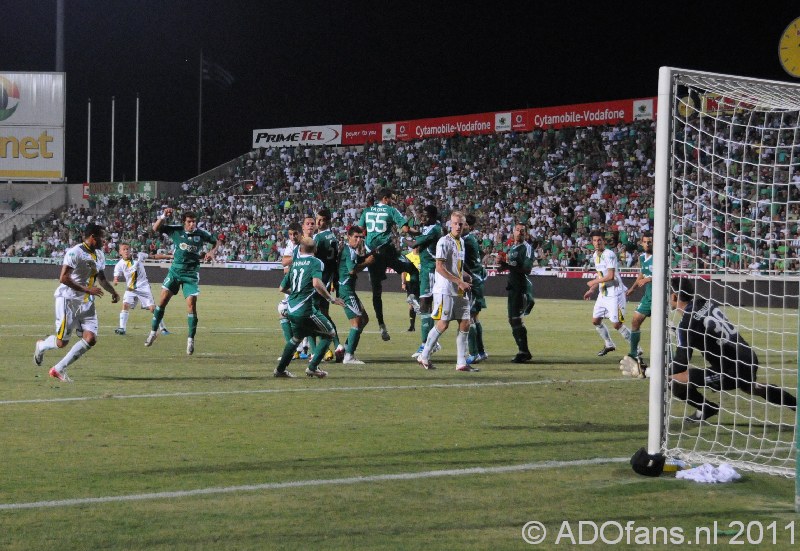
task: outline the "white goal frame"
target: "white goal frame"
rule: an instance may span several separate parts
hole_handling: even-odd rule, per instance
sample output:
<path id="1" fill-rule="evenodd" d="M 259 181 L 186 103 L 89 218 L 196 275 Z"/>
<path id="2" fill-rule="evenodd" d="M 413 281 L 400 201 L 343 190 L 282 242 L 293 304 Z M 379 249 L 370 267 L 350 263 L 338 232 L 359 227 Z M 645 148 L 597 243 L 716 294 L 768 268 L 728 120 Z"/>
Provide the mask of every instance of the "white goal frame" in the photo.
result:
<path id="1" fill-rule="evenodd" d="M 788 91 L 791 111 L 800 111 L 800 83 L 771 81 L 667 67 L 661 67 L 659 73 L 657 116 L 657 136 L 655 170 L 653 262 L 651 333 L 650 348 L 649 425 L 647 452 L 652 455 L 666 451 L 666 427 L 671 397 L 666 375 L 672 340 L 669 333 L 669 277 L 671 273 L 670 252 L 670 196 L 673 179 L 673 143 L 674 119 L 672 112 L 675 100 L 673 93 L 675 79 L 680 76 L 727 80 L 756 85 L 761 90 L 768 90 L 773 86 Z M 800 440 L 797 429 L 800 424 L 800 414 L 795 413 L 794 449 L 795 509 L 800 513 L 800 467 L 796 458 L 800 456 Z M 786 477 L 792 473 L 781 472 Z M 797 389 L 800 396 L 800 381 Z M 800 326 L 797 330 L 800 336 Z"/>

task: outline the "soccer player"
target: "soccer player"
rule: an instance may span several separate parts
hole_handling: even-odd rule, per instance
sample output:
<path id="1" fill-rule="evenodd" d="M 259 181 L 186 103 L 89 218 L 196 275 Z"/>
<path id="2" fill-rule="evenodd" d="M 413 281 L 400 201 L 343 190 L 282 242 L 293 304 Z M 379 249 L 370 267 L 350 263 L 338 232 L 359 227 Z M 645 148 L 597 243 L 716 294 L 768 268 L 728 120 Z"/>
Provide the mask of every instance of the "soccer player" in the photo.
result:
<path id="1" fill-rule="evenodd" d="M 528 277 L 533 265 L 533 250 L 531 244 L 526 240 L 527 234 L 527 228 L 524 224 L 516 223 L 513 231 L 514 243 L 499 263 L 500 269 L 509 271 L 507 287 L 508 293 L 507 306 L 509 323 L 511 327 L 513 337 L 518 347 L 518 352 L 510 362 L 515 363 L 525 363 L 533 359 L 528 344 L 527 329 L 524 323 L 524 317 L 530 314 L 535 303 L 532 284 Z"/>
<path id="2" fill-rule="evenodd" d="M 419 301 L 417 300 L 420 295 L 420 281 L 419 274 L 412 274 L 404 271 L 401 275 L 401 289 L 406 292 L 409 311 L 409 326 L 406 332 L 414 332 L 416 329 L 415 324 L 418 310 L 420 309 Z M 418 248 L 414 247 L 404 255 L 419 270 L 420 266 L 420 258 Z"/>
<path id="3" fill-rule="evenodd" d="M 331 293 L 338 269 L 339 259 L 339 242 L 330 228 L 332 213 L 328 208 L 323 208 L 318 211 L 315 221 L 316 233 L 312 236 L 316 246 L 315 256 L 323 262 L 324 267 L 321 279 Z M 334 327 L 333 346 L 339 351 L 343 352 L 344 348 L 340 343 L 336 326 L 329 314 L 329 302 L 322 299 L 319 294 L 314 294 L 317 308 L 328 317 Z M 328 361 L 334 358 L 334 353 L 330 350 L 326 350 L 323 360 Z M 310 341 L 313 343 L 313 336 Z"/>
<path id="4" fill-rule="evenodd" d="M 471 299 L 470 307 L 471 323 L 469 331 L 469 355 L 466 362 L 471 365 L 485 360 L 489 357 L 484 348 L 482 327 L 479 317 L 480 312 L 487 306 L 484 294 L 484 285 L 487 275 L 486 270 L 482 263 L 482 253 L 477 239 L 473 233 L 477 220 L 476 216 L 470 213 L 466 215 L 466 223 L 463 233 L 465 248 L 465 271 L 470 274 L 472 283 L 470 295 Z"/>
<path id="5" fill-rule="evenodd" d="M 429 332 L 434 324 L 432 317 L 433 289 L 437 263 L 435 256 L 438 243 L 444 232 L 443 228 L 439 222 L 439 215 L 437 207 L 433 205 L 424 206 L 425 221 L 416 237 L 406 239 L 407 244 L 418 248 L 420 257 L 419 278 L 419 306 L 421 322 L 421 343 L 417 351 L 411 357 L 416 358 L 421 354 L 427 340 Z M 432 351 L 435 352 L 442 347 L 437 342 L 437 347 Z M 406 301 L 411 301 L 410 295 Z"/>
<path id="6" fill-rule="evenodd" d="M 361 300 L 356 293 L 356 286 L 358 274 L 366 267 L 372 264 L 375 260 L 375 255 L 371 254 L 364 257 L 359 255 L 365 235 L 364 229 L 354 224 L 348 229 L 346 245 L 343 249 L 339 260 L 338 275 L 337 296 L 343 301 L 345 314 L 351 325 L 345 347 L 344 364 L 361 364 L 365 363 L 355 357 L 355 352 L 364 328 L 369 322 L 369 318 Z"/>
<path id="7" fill-rule="evenodd" d="M 639 262 L 640 270 L 636 280 L 626 293 L 627 298 L 636 288 L 643 287 L 645 292 L 635 311 L 631 324 L 630 350 L 621 363 L 622 367 L 630 372 L 634 371 L 643 376 L 646 365 L 643 359 L 643 355 L 639 346 L 641 335 L 640 329 L 646 318 L 651 316 L 652 296 L 652 257 L 653 237 L 650 231 L 643 233 L 640 241 L 643 251 L 639 256 Z"/>
<path id="8" fill-rule="evenodd" d="M 412 273 L 418 269 L 406 258 L 397 251 L 392 241 L 392 229 L 396 224 L 400 229 L 400 233 L 407 233 L 409 228 L 408 220 L 395 208 L 391 205 L 393 198 L 393 192 L 387 188 L 382 188 L 376 195 L 378 203 L 363 210 L 357 225 L 366 229 L 365 245 L 367 252 L 375 252 L 376 260 L 368 268 L 373 296 L 372 300 L 382 339 L 387 342 L 391 338 L 389 334 L 384 321 L 382 297 L 382 284 L 386 277 L 386 270 L 388 266 L 398 273 Z"/>
<path id="9" fill-rule="evenodd" d="M 278 365 L 272 374 L 276 377 L 295 377 L 287 368 L 297 347 L 303 338 L 313 334 L 318 337 L 318 344 L 311 361 L 305 371 L 306 376 L 324 378 L 328 373 L 318 367 L 322 360 L 324 351 L 330 345 L 334 330 L 330 320 L 315 307 L 312 296 L 316 292 L 329 302 L 342 306 L 344 302 L 339 298 L 333 299 L 321 279 L 322 273 L 324 267 L 322 261 L 314 256 L 315 246 L 312 238 L 304 237 L 300 240 L 299 251 L 293 262 L 289 271 L 284 277 L 280 285 L 281 291 L 289 294 L 287 316 L 291 327 L 292 337 L 285 346 Z"/>
<path id="10" fill-rule="evenodd" d="M 123 278 L 126 283 L 126 290 L 122 302 L 122 309 L 119 316 L 119 326 L 114 332 L 119 335 L 125 335 L 130 310 L 139 302 L 143 309 L 148 309 L 152 314 L 155 308 L 155 303 L 143 262 L 150 256 L 143 252 L 138 252 L 134 258 L 129 243 L 120 243 L 118 247 L 121 259 L 115 266 L 113 284 L 116 285 Z M 170 334 L 162 320 L 159 327 L 162 334 Z M 170 256 L 157 254 L 152 257 L 158 259 L 172 258 Z"/>
<path id="11" fill-rule="evenodd" d="M 615 252 L 606 246 L 605 234 L 599 230 L 594 230 L 590 235 L 594 249 L 593 262 L 597 273 L 596 277 L 587 282 L 588 289 L 583 296 L 584 300 L 589 300 L 596 291 L 597 295 L 592 317 L 592 322 L 604 343 L 604 348 L 596 355 L 603 356 L 617 349 L 607 329 L 603 323 L 603 319 L 608 319 L 612 322 L 613 326 L 623 337 L 626 341 L 631 342 L 630 330 L 623 324 L 626 305 L 626 289 L 618 272 L 618 260 Z"/>
<path id="12" fill-rule="evenodd" d="M 466 221 L 464 214 L 455 210 L 451 215 L 449 233 L 438 240 L 435 253 L 436 265 L 433 289 L 433 316 L 435 324 L 430 330 L 422 352 L 417 358 L 417 362 L 425 369 L 435 369 L 434 365 L 430 362 L 430 356 L 439 338 L 447 329 L 451 320 L 457 320 L 459 325 L 456 340 L 456 348 L 457 354 L 456 371 L 475 372 L 480 370 L 467 364 L 466 359 L 468 344 L 468 333 L 470 325 L 470 275 L 464 271 L 464 242 L 461 236 Z"/>
<path id="13" fill-rule="evenodd" d="M 282 253 L 281 262 L 284 274 L 288 273 L 294 259 L 297 255 L 299 251 L 298 247 L 303 235 L 303 225 L 295 221 L 289 224 L 287 232 L 288 239 L 285 247 Z M 288 295 L 285 295 L 283 300 L 279 303 L 278 310 L 281 316 L 280 325 L 284 338 L 286 344 L 291 340 L 291 328 L 286 313 L 288 302 Z M 293 356 L 293 359 L 308 359 L 308 348 L 307 339 L 303 339 L 296 352 Z"/>
<path id="14" fill-rule="evenodd" d="M 82 328 L 82 335 L 67 353 L 49 372 L 50 376 L 64 382 L 72 382 L 66 371 L 67 367 L 77 360 L 87 351 L 96 344 L 99 325 L 95 305 L 96 298 L 104 295 L 103 288 L 111 294 L 113 304 L 119 301 L 119 295 L 106 279 L 104 274 L 105 260 L 103 251 L 104 227 L 90 222 L 84 229 L 82 243 L 66 250 L 59 279 L 60 284 L 55 292 L 55 334 L 36 342 L 33 359 L 36 365 L 42 365 L 45 351 L 57 348 L 63 348 L 68 344 L 72 331 Z"/>
<path id="15" fill-rule="evenodd" d="M 173 260 L 166 277 L 162 284 L 162 291 L 151 322 L 151 330 L 145 342 L 145 346 L 150 347 L 159 335 L 159 328 L 169 301 L 182 288 L 188 311 L 187 321 L 188 333 L 186 353 L 191 356 L 194 351 L 194 340 L 198 323 L 197 310 L 197 299 L 199 292 L 199 265 L 201 260 L 212 261 L 218 247 L 217 239 L 210 233 L 197 227 L 196 215 L 192 212 L 184 212 L 182 216 L 182 225 L 173 225 L 165 224 L 165 220 L 173 215 L 174 209 L 166 208 L 153 225 L 153 232 L 169 235 L 175 246 Z M 211 244 L 211 248 L 203 255 L 203 248 L 205 243 Z"/>
<path id="16" fill-rule="evenodd" d="M 715 391 L 738 389 L 748 394 L 759 396 L 769 402 L 796 410 L 796 396 L 776 385 L 756 383 L 759 361 L 756 353 L 714 302 L 695 295 L 694 283 L 687 278 L 675 277 L 671 281 L 670 306 L 682 314 L 677 333 L 677 348 L 670 366 L 671 389 L 674 395 L 698 410 L 686 419 L 693 422 L 705 421 L 719 412 L 719 405 L 709 400 L 699 392 L 698 388 L 708 388 Z M 700 351 L 707 363 L 707 368 L 689 367 L 693 349 Z"/>

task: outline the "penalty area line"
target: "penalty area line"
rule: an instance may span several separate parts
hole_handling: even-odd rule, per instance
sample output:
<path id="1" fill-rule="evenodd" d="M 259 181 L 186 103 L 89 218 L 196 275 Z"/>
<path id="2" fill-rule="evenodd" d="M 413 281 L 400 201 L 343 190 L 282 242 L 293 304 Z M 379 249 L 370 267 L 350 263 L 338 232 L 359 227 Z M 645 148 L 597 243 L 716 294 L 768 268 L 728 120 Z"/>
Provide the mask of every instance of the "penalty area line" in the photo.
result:
<path id="1" fill-rule="evenodd" d="M 566 461 L 550 461 L 493 467 L 475 467 L 471 468 L 362 476 L 333 479 L 318 479 L 222 487 L 203 488 L 187 490 L 99 497 L 80 498 L 22 503 L 0 503 L 0 510 L 40 509 L 45 508 L 125 502 L 181 498 L 242 492 L 251 492 L 277 490 L 289 488 L 294 488 L 360 484 L 374 482 L 415 480 L 456 476 L 485 475 L 552 469 L 622 463 L 629 461 L 629 458 L 595 458 L 591 459 Z"/>

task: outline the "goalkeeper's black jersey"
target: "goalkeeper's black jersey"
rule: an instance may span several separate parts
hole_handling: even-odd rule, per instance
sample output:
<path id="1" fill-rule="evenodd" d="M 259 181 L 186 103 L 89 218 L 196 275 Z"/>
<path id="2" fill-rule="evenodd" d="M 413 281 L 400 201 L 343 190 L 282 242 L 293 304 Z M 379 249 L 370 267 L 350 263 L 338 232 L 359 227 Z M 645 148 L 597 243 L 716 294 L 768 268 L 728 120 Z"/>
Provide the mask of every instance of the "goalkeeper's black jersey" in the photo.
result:
<path id="1" fill-rule="evenodd" d="M 736 369 L 736 364 L 740 362 L 750 366 L 757 365 L 758 359 L 749 344 L 738 332 L 737 328 L 730 322 L 715 302 L 697 297 L 685 310 L 677 330 L 678 345 L 673 362 L 673 372 L 680 372 L 687 369 L 692 349 L 697 349 L 702 353 L 710 368 L 720 372 L 741 371 Z"/>

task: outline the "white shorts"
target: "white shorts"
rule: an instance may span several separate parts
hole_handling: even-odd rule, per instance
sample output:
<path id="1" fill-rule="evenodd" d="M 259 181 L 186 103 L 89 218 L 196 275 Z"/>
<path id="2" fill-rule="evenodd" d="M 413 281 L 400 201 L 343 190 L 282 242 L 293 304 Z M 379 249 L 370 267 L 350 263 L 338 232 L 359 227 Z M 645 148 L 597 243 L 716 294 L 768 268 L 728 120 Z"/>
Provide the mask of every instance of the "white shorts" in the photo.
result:
<path id="1" fill-rule="evenodd" d="M 131 290 L 126 290 L 123 297 L 123 303 L 130 305 L 132 307 L 134 307 L 139 300 L 142 309 L 148 309 L 155 304 L 153 296 L 150 287 L 148 286 L 141 289 Z"/>
<path id="2" fill-rule="evenodd" d="M 68 341 L 73 331 L 79 328 L 97 335 L 99 326 L 94 301 L 89 301 L 85 302 L 81 299 L 75 300 L 71 300 L 61 297 L 56 297 L 55 302 L 55 328 L 57 340 Z"/>
<path id="3" fill-rule="evenodd" d="M 596 300 L 593 312 L 593 318 L 602 319 L 609 319 L 612 323 L 625 322 L 626 298 L 624 293 L 620 293 L 615 295 L 607 296 L 600 295 Z"/>
<path id="4" fill-rule="evenodd" d="M 448 321 L 455 320 L 470 320 L 470 300 L 469 295 L 463 296 L 456 296 L 434 293 L 433 296 L 432 315 L 432 319 Z"/>

